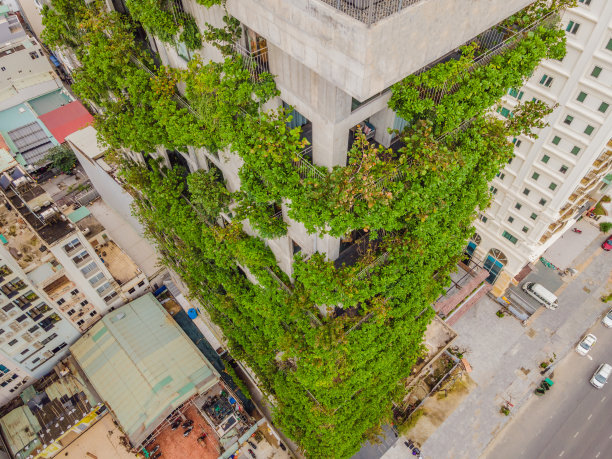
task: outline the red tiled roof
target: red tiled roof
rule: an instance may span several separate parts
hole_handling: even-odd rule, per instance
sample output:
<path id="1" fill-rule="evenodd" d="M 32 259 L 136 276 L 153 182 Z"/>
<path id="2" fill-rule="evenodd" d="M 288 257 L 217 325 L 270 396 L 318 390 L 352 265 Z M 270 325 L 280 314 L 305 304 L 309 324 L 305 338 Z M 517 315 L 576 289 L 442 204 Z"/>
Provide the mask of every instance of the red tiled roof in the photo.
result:
<path id="1" fill-rule="evenodd" d="M 64 142 L 65 137 L 87 126 L 93 122 L 93 117 L 79 101 L 75 101 L 70 103 L 42 115 L 38 117 L 44 124 L 54 137 L 60 144 Z"/>
<path id="2" fill-rule="evenodd" d="M 10 148 L 9 147 L 5 141 L 2 135 L 0 133 L 0 149 L 4 149 L 8 152 L 10 152 Z"/>

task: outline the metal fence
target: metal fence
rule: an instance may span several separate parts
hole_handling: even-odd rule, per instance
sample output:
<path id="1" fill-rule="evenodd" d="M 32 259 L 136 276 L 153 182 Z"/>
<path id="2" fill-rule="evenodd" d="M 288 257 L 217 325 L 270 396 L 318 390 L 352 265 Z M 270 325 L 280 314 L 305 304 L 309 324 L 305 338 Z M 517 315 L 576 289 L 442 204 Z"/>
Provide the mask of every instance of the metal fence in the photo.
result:
<path id="1" fill-rule="evenodd" d="M 317 169 L 306 157 L 309 153 L 311 154 L 312 147 L 310 146 L 303 150 L 301 154 L 298 154 L 298 161 L 293 162 L 295 168 L 297 169 L 298 173 L 302 179 L 310 178 L 314 179 L 319 178 L 321 179 L 324 178 L 324 174 Z"/>
<path id="2" fill-rule="evenodd" d="M 268 55 L 267 47 L 258 49 L 254 51 L 249 51 L 237 42 L 234 46 L 235 52 L 242 56 L 246 67 L 250 73 L 251 79 L 255 82 L 259 81 L 261 73 L 269 72 Z"/>
<path id="3" fill-rule="evenodd" d="M 422 2 L 424 0 L 320 0 L 325 3 L 362 22 L 368 25 L 373 24 L 412 5 Z"/>

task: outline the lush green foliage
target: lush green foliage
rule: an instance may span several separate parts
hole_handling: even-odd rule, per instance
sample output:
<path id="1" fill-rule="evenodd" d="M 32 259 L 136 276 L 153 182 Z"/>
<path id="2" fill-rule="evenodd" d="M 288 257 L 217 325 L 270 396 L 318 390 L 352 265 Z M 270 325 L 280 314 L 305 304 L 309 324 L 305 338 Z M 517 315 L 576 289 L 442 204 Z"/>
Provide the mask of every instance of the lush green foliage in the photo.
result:
<path id="1" fill-rule="evenodd" d="M 300 154 L 305 146 L 298 129 L 287 128 L 287 111 L 262 111 L 261 106 L 279 93 L 271 76 L 263 73 L 255 83 L 231 44 L 238 32 L 237 21 L 227 17 L 224 28 L 209 27 L 203 35 L 227 56 L 222 62 L 204 62 L 196 55 L 185 70 L 157 68 L 138 49 L 126 18 L 94 8 L 79 8 L 60 0 L 53 0 L 54 11 L 46 10 L 47 35 L 53 46 L 73 46 L 83 66 L 75 75 L 75 91 L 103 110 L 95 119 L 101 137 L 111 147 L 153 153 L 158 147 L 183 150 L 185 146 L 204 147 L 212 154 L 237 154 L 242 159 L 240 192 L 230 195 L 215 172 L 197 172 L 184 179 L 181 169 L 163 169 L 153 160 L 149 167 L 124 161 L 123 176 L 136 199 L 135 212 L 162 255 L 164 263 L 176 271 L 226 335 L 235 355 L 256 371 L 266 391 L 277 400 L 276 420 L 312 457 L 347 458 L 390 417 L 391 402 L 422 352 L 422 336 L 433 314 L 432 309 L 473 230 L 474 210 L 489 205 L 488 183 L 513 153 L 508 137 L 522 133 L 530 135 L 548 109 L 536 104 L 522 104 L 506 122 L 485 114 L 509 88 L 519 86 L 541 58 L 562 56 L 563 36 L 549 23 L 519 35 L 513 44 L 484 64 L 474 67 L 471 60 L 484 51 L 475 45 L 466 47 L 462 57 L 395 85 L 390 106 L 412 123 L 401 135 L 402 147 L 393 151 L 374 147 L 359 133 L 348 153 L 349 165 L 330 170 L 307 164 Z M 315 253 L 307 260 L 297 255 L 293 265 L 293 284 L 278 268 L 274 255 L 261 239 L 245 234 L 240 221 L 247 219 L 263 238 L 285 235 L 286 223 L 272 217 L 282 202 L 291 217 L 313 232 L 343 236 L 358 228 L 367 232 L 357 264 L 341 267 Z M 537 7 L 511 19 L 507 26 L 519 28 L 545 14 Z M 165 15 L 149 19 L 150 10 L 133 13 L 152 28 Z M 177 102 L 177 83 L 183 83 L 190 110 Z M 442 98 L 429 98 L 423 89 L 436 91 L 447 85 Z M 233 223 L 219 225 L 219 213 L 233 214 Z M 144 8 L 159 3 L 131 0 Z"/>
<path id="2" fill-rule="evenodd" d="M 69 172 L 73 169 L 76 164 L 77 160 L 75 155 L 71 148 L 65 145 L 60 145 L 54 147 L 50 149 L 48 153 L 45 157 L 45 160 L 50 162 L 52 167 L 56 168 L 63 172 Z"/>

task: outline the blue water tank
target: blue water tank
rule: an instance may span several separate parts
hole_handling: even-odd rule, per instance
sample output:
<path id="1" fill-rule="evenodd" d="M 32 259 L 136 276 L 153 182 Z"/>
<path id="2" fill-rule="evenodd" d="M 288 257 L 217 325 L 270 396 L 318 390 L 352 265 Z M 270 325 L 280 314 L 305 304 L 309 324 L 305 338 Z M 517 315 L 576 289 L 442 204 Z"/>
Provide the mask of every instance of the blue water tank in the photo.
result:
<path id="1" fill-rule="evenodd" d="M 188 317 L 192 319 L 194 319 L 196 318 L 198 314 L 196 309 L 194 308 L 192 308 L 188 310 Z"/>

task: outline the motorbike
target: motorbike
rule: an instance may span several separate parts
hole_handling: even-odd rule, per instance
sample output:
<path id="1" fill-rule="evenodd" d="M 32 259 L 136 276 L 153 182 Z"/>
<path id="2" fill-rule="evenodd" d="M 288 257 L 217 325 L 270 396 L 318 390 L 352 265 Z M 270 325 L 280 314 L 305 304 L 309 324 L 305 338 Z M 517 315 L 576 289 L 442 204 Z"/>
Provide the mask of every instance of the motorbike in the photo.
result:
<path id="1" fill-rule="evenodd" d="M 576 233 L 581 234 L 582 232 L 583 231 L 576 228 L 572 228 L 572 231 Z"/>

